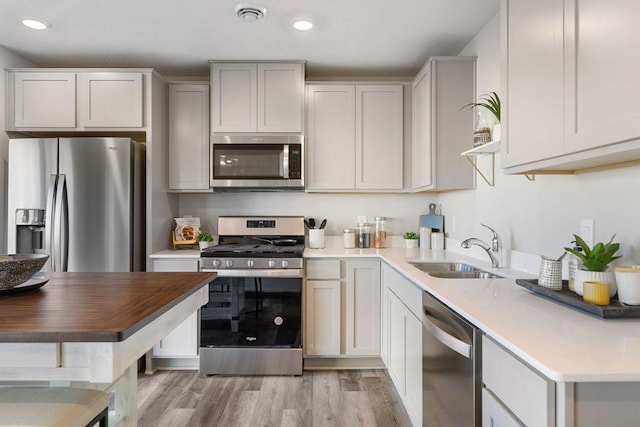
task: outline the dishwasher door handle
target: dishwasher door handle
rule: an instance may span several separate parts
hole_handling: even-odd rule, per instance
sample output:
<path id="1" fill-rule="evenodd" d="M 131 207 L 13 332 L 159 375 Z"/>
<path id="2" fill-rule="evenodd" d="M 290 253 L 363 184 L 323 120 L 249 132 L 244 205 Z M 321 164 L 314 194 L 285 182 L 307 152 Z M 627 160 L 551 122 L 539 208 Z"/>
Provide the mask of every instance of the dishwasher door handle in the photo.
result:
<path id="1" fill-rule="evenodd" d="M 448 333 L 434 324 L 429 318 L 425 308 L 423 306 L 423 325 L 434 337 L 444 345 L 470 360 L 472 356 L 472 345 L 468 344 Z"/>

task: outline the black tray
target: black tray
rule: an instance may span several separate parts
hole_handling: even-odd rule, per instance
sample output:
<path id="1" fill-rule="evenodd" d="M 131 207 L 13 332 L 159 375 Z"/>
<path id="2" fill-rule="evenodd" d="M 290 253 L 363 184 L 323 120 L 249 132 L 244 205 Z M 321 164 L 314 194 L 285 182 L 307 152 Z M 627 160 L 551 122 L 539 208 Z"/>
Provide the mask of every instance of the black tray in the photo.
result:
<path id="1" fill-rule="evenodd" d="M 600 306 L 584 302 L 581 296 L 568 289 L 568 281 L 563 280 L 562 286 L 562 290 L 556 291 L 540 286 L 537 279 L 517 279 L 516 284 L 524 287 L 535 293 L 586 312 L 602 318 L 640 318 L 640 306 L 631 306 L 620 303 L 616 297 L 612 298 L 609 305 L 604 306 Z"/>
<path id="2" fill-rule="evenodd" d="M 0 297 L 16 295 L 32 292 L 37 290 L 46 284 L 49 280 L 46 276 L 37 275 L 25 282 L 12 288 L 4 290 L 0 290 Z"/>

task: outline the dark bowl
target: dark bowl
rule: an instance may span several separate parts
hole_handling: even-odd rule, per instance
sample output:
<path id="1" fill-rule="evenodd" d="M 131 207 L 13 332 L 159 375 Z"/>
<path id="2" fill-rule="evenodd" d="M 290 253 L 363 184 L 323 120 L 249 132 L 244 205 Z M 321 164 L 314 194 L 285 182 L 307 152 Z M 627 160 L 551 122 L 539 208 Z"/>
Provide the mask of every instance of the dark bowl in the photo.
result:
<path id="1" fill-rule="evenodd" d="M 0 290 L 5 290 L 10 289 L 27 281 L 44 266 L 50 255 L 42 254 L 0 254 Z"/>

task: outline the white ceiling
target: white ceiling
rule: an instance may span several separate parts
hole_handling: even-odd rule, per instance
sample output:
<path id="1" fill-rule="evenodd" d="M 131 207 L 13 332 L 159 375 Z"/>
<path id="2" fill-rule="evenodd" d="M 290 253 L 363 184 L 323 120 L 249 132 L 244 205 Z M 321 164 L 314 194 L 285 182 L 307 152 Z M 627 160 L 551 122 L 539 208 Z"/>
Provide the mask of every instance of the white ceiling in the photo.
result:
<path id="1" fill-rule="evenodd" d="M 155 68 L 165 76 L 208 76 L 208 60 L 307 60 L 307 79 L 319 79 L 333 77 L 408 77 L 414 75 L 430 55 L 456 55 L 499 9 L 499 0 L 265 0 L 256 2 L 267 8 L 267 15 L 263 20 L 251 23 L 242 22 L 234 13 L 235 5 L 245 1 L 235 0 L 0 0 L 0 44 L 43 67 L 134 67 Z M 22 18 L 37 17 L 49 22 L 52 26 L 46 31 L 31 30 L 21 24 Z M 311 19 L 317 26 L 304 34 L 291 28 L 291 24 L 297 18 Z"/>

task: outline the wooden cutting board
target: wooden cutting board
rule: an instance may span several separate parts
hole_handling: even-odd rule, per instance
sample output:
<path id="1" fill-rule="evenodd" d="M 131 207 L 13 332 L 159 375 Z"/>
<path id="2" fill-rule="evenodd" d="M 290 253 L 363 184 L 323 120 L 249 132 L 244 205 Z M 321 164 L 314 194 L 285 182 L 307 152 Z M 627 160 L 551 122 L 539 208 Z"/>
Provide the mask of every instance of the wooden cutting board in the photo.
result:
<path id="1" fill-rule="evenodd" d="M 419 227 L 427 227 L 431 228 L 433 232 L 444 232 L 444 216 L 435 214 L 436 205 L 435 203 L 429 203 L 429 213 L 425 215 L 421 215 L 419 221 Z"/>

